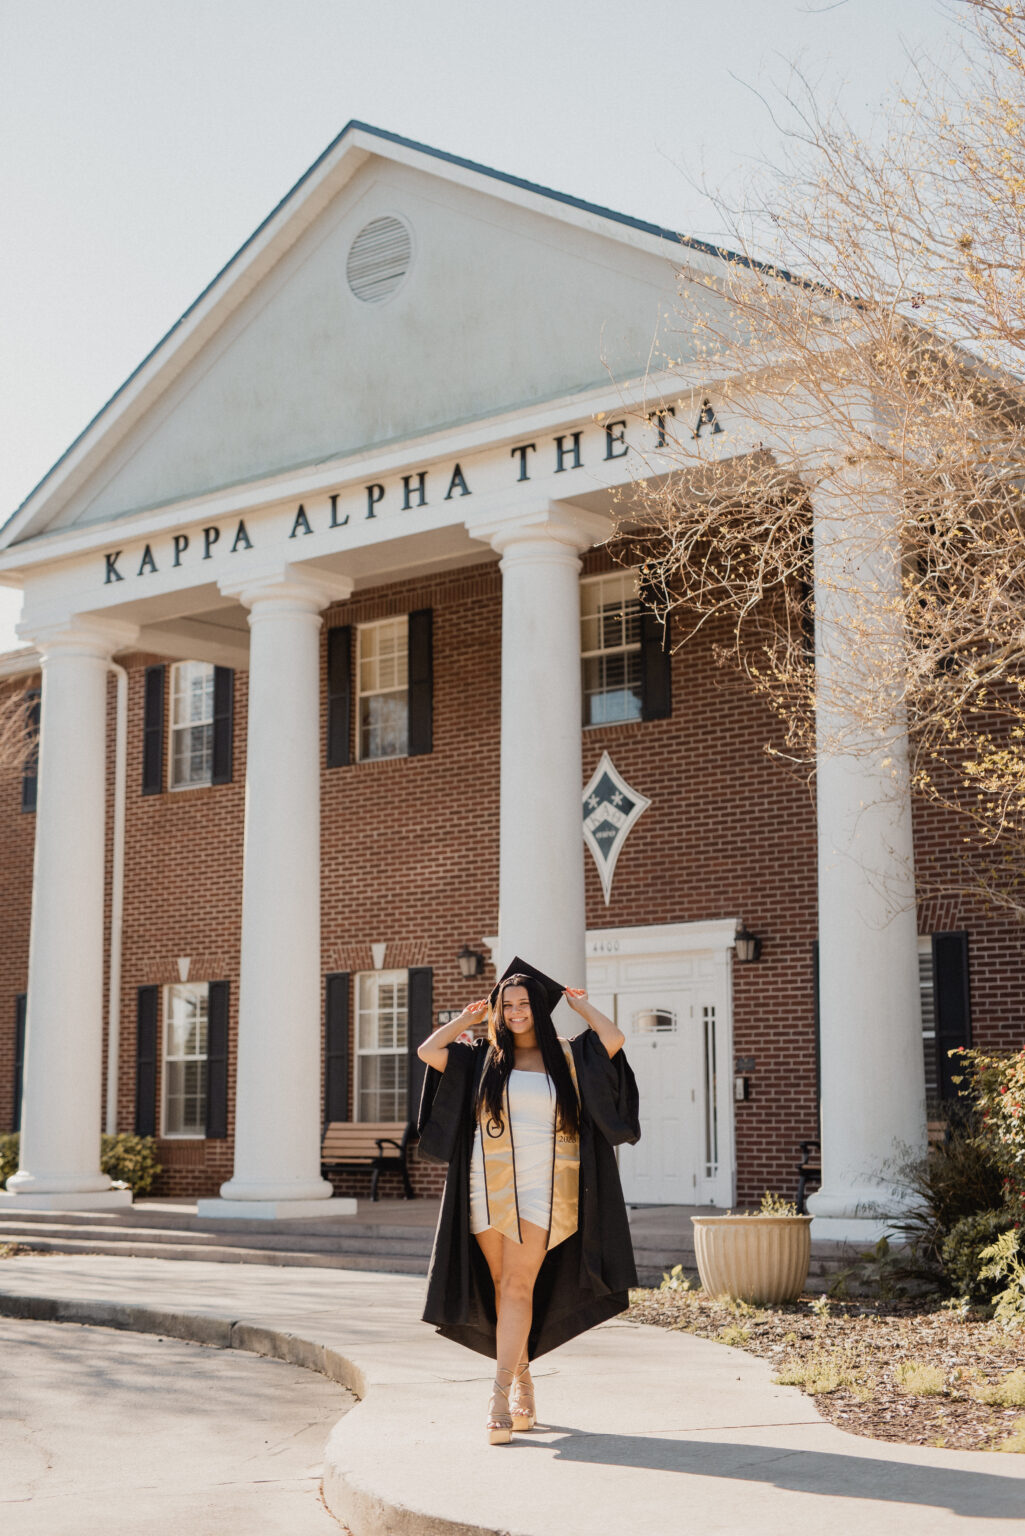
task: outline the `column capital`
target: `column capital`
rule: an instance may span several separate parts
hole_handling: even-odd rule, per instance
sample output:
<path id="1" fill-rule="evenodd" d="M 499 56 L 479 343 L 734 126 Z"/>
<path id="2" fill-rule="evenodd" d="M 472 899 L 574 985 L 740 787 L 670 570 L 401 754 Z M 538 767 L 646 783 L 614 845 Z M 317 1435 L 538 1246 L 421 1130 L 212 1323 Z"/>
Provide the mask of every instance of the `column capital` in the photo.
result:
<path id="1" fill-rule="evenodd" d="M 466 517 L 465 525 L 471 537 L 489 544 L 504 557 L 518 546 L 531 546 L 531 552 L 536 555 L 539 546 L 551 545 L 553 554 L 572 552 L 574 557 L 607 538 L 612 530 L 612 523 L 606 516 L 588 511 L 570 503 L 547 500 L 522 507 L 488 511 Z"/>
<path id="2" fill-rule="evenodd" d="M 84 615 L 72 614 L 47 622 L 34 622 L 30 618 L 21 621 L 15 628 L 19 638 L 35 646 L 45 662 L 49 656 L 57 653 L 97 658 L 106 661 L 116 652 L 127 649 L 136 643 L 140 633 L 138 625 L 104 615 Z"/>
<path id="3" fill-rule="evenodd" d="M 349 576 L 304 568 L 300 565 L 285 562 L 261 572 L 223 580 L 217 584 L 223 596 L 235 598 L 250 611 L 250 616 L 264 604 L 272 604 L 277 611 L 283 608 L 318 613 L 333 602 L 346 600 L 352 593 L 355 581 Z"/>

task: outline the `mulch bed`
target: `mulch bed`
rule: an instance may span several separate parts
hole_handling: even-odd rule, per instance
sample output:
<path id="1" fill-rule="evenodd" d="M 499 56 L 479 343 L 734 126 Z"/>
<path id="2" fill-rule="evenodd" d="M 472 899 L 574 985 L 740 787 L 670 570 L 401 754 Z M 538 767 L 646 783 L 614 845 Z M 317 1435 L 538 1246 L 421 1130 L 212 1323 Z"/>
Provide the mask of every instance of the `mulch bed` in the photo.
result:
<path id="1" fill-rule="evenodd" d="M 763 1308 L 711 1298 L 698 1291 L 638 1289 L 632 1292 L 629 1319 L 732 1344 L 771 1361 L 783 1383 L 799 1385 L 813 1396 L 821 1416 L 846 1431 L 877 1439 L 944 1448 L 1025 1451 L 1025 1332 L 1010 1332 L 993 1321 L 944 1309 L 938 1301 L 828 1300 L 807 1296 L 793 1303 Z M 1007 1406 L 979 1401 L 979 1395 L 1002 1389 L 1013 1401 Z"/>

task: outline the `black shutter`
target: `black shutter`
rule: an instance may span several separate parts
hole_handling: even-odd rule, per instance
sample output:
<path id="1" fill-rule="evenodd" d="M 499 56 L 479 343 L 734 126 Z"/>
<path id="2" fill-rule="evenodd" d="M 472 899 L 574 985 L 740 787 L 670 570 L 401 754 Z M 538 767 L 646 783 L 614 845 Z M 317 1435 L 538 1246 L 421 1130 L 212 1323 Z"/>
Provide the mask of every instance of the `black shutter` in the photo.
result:
<path id="1" fill-rule="evenodd" d="M 142 1136 L 156 1135 L 156 1100 L 158 1044 L 158 1010 L 159 988 L 151 985 L 138 987 L 137 994 L 136 1095 L 135 1134 Z"/>
<path id="2" fill-rule="evenodd" d="M 165 701 L 165 688 L 166 668 L 164 664 L 146 667 L 144 689 L 143 761 L 142 790 L 143 795 L 160 794 L 163 789 Z"/>
<path id="3" fill-rule="evenodd" d="M 232 782 L 233 754 L 233 712 L 234 672 L 231 668 L 214 666 L 212 766 L 212 784 L 225 784 Z"/>
<path id="4" fill-rule="evenodd" d="M 325 1076 L 324 1103 L 324 1124 L 350 1120 L 350 972 L 329 973 L 326 978 L 324 1032 Z"/>
<path id="5" fill-rule="evenodd" d="M 17 994 L 15 1001 L 14 1089 L 12 1128 L 14 1132 L 19 1132 L 22 1100 L 24 1065 L 25 1027 L 27 994 Z"/>
<path id="6" fill-rule="evenodd" d="M 433 724 L 433 673 L 432 610 L 428 608 L 412 612 L 408 615 L 408 756 L 423 755 L 432 752 Z"/>
<path id="7" fill-rule="evenodd" d="M 664 631 L 661 621 L 651 611 L 643 610 L 640 615 L 641 665 L 641 717 L 645 720 L 668 718 L 671 714 L 671 664 L 668 622 Z"/>
<path id="8" fill-rule="evenodd" d="M 327 728 L 327 767 L 348 765 L 351 761 L 352 630 L 350 625 L 331 627 L 327 634 L 327 681 L 328 703 Z"/>
<path id="9" fill-rule="evenodd" d="M 228 1100 L 228 1026 L 230 991 L 229 980 L 211 981 L 208 986 L 207 1047 L 207 1091 L 205 1136 L 209 1139 L 223 1139 L 227 1138 Z"/>
<path id="10" fill-rule="evenodd" d="M 415 1121 L 419 1112 L 419 1104 L 425 1070 L 425 1065 L 417 1055 L 417 1047 L 433 1033 L 433 970 L 427 967 L 415 967 L 408 970 L 408 1051 L 409 1055 L 408 1078 L 409 1087 L 408 1118 Z"/>
<path id="11" fill-rule="evenodd" d="M 40 689 L 33 689 L 26 695 L 25 734 L 29 743 L 23 767 L 22 781 L 21 808 L 22 812 L 35 812 L 37 805 L 40 712 Z"/>
<path id="12" fill-rule="evenodd" d="M 961 1073 L 958 1064 L 947 1055 L 950 1050 L 971 1044 L 970 992 L 967 932 L 936 933 L 932 936 L 935 1030 L 935 1042 L 937 1058 L 937 1079 L 941 1101 L 957 1100 L 960 1088 L 950 1080 Z"/>

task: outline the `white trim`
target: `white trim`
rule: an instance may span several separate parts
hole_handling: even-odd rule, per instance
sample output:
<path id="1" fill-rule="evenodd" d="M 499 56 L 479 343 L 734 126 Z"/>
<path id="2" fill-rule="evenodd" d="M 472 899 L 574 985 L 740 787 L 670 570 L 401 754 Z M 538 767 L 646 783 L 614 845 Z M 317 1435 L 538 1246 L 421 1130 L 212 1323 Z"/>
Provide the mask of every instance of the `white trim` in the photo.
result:
<path id="1" fill-rule="evenodd" d="M 732 949 L 741 924 L 739 917 L 671 924 L 587 930 L 587 957 L 684 954 L 702 951 Z"/>

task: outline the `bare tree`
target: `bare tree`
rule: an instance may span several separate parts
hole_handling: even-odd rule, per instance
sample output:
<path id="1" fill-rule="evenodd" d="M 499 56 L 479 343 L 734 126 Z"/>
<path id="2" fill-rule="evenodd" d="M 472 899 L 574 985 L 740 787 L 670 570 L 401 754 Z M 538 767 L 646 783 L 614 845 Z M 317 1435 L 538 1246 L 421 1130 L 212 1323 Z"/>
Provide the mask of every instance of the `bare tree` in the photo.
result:
<path id="1" fill-rule="evenodd" d="M 37 734 L 33 721 L 34 710 L 38 697 L 33 685 L 14 681 L 6 685 L 0 682 L 0 769 L 18 771 L 25 767 L 36 751 Z"/>
<path id="2" fill-rule="evenodd" d="M 710 620 L 727 618 L 732 641 L 719 655 L 739 667 L 782 720 L 788 761 L 809 770 L 815 753 L 814 591 L 811 505 L 840 462 L 863 492 L 858 570 L 869 570 L 880 523 L 869 507 L 886 504 L 902 565 L 889 602 L 900 644 L 873 648 L 873 666 L 851 670 L 850 711 L 867 740 L 886 730 L 898 712 L 910 731 L 914 790 L 955 814 L 962 831 L 964 887 L 1025 916 L 1025 301 L 1025 6 L 962 0 L 965 45 L 956 72 L 918 64 L 913 95 L 894 102 L 888 133 L 866 142 L 833 114 L 818 111 L 811 89 L 800 85 L 788 104 L 799 115 L 788 166 L 766 201 L 731 226 L 737 254 L 708 276 L 680 270 L 678 361 L 670 357 L 658 402 L 662 442 L 643 485 L 621 508 L 620 531 L 633 558 L 641 552 L 648 600 L 680 621 L 684 640 Z M 708 391 L 723 422 L 743 422 L 750 438 L 743 452 L 723 448 L 731 435 L 684 430 Z M 878 590 L 867 608 L 840 604 L 845 632 L 836 638 L 854 658 L 881 612 Z M 752 230 L 772 230 L 772 248 L 756 247 Z"/>

